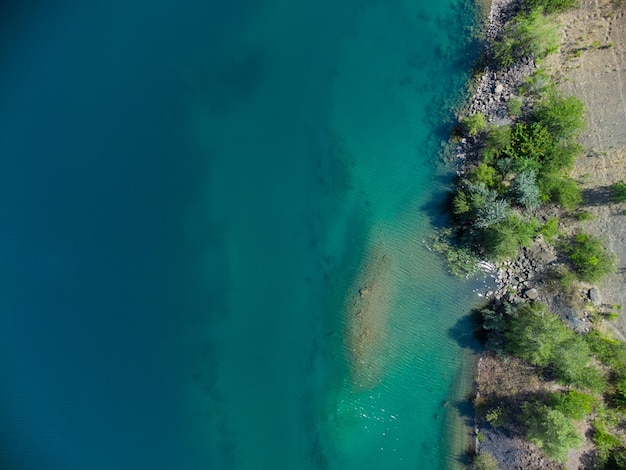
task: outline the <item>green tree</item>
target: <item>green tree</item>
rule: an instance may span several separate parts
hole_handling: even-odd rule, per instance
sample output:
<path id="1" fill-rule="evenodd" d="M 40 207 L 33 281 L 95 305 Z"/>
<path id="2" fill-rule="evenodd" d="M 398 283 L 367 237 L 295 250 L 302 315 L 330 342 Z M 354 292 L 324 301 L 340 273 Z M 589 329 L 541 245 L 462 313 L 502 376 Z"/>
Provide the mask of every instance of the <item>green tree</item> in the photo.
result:
<path id="1" fill-rule="evenodd" d="M 560 318 L 548 310 L 544 304 L 536 303 L 532 304 L 525 304 L 517 309 L 516 315 L 511 318 L 505 335 L 508 353 L 509 352 L 535 365 L 546 367 L 554 361 L 558 345 L 571 339 L 575 333 L 564 325 Z"/>
<path id="2" fill-rule="evenodd" d="M 528 170 L 517 175 L 513 181 L 512 186 L 512 191 L 516 200 L 525 207 L 531 209 L 539 206 L 539 189 L 536 182 L 536 172 L 533 170 Z"/>
<path id="3" fill-rule="evenodd" d="M 523 417 L 528 429 L 526 437 L 531 441 L 543 449 L 547 456 L 562 463 L 567 460 L 567 454 L 570 449 L 580 447 L 583 441 L 583 439 L 570 419 L 569 419 L 560 411 L 543 404 L 537 403 L 525 403 L 523 410 Z"/>
<path id="4" fill-rule="evenodd" d="M 552 407 L 562 412 L 566 417 L 577 420 L 581 420 L 587 416 L 591 412 L 596 400 L 593 396 L 574 390 L 567 392 L 558 392 L 551 395 L 548 400 L 548 404 Z"/>
<path id="5" fill-rule="evenodd" d="M 590 365 L 591 356 L 589 347 L 582 337 L 573 334 L 570 338 L 556 345 L 551 362 L 556 376 L 558 380 L 566 384 L 573 384 L 585 389 L 600 393 L 606 389 L 606 382 L 601 372 L 596 368 Z"/>

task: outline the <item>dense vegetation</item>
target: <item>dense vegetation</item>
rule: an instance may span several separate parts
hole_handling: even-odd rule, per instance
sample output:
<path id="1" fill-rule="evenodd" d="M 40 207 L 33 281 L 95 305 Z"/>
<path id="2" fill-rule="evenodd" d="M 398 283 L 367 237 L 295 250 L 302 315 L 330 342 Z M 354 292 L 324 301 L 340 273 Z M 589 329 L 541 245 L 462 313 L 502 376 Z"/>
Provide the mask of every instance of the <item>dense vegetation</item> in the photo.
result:
<path id="1" fill-rule="evenodd" d="M 579 448 L 585 439 L 579 429 L 587 429 L 586 435 L 593 444 L 593 468 L 608 469 L 626 467 L 626 345 L 611 338 L 602 327 L 603 319 L 616 315 L 617 305 L 611 312 L 599 307 L 591 293 L 582 303 L 576 281 L 596 282 L 615 269 L 615 256 L 608 252 L 600 239 L 581 231 L 568 238 L 559 232 L 559 220 L 547 213 L 584 221 L 593 219 L 593 213 L 579 209 L 583 201 L 581 190 L 569 174 L 575 160 L 584 150 L 575 139 L 584 127 L 584 105 L 578 98 L 561 95 L 545 70 L 538 68 L 509 99 L 507 106 L 508 118 L 492 125 L 482 112 L 464 117 L 458 128 L 477 150 L 476 158 L 466 165 L 449 200 L 454 226 L 436 241 L 435 248 L 444 253 L 456 272 L 468 274 L 478 258 L 498 262 L 517 257 L 521 246 L 529 247 L 538 236 L 555 245 L 566 262 L 555 268 L 545 285 L 554 284 L 561 300 L 572 309 L 575 295 L 589 322 L 580 332 L 565 324 L 560 316 L 538 301 L 522 302 L 515 294 L 515 288 L 480 312 L 482 329 L 486 337 L 486 347 L 505 359 L 516 356 L 516 363 L 528 368 L 534 381 L 536 372 L 540 385 L 502 393 L 496 390 L 486 399 L 477 395 L 476 410 L 490 426 L 506 428 L 510 434 L 523 436 L 540 447 L 549 458 L 564 463 L 571 449 Z M 511 19 L 493 45 L 493 57 L 497 66 L 505 68 L 526 58 L 537 62 L 559 49 L 560 39 L 557 24 L 550 15 L 575 6 L 577 0 L 526 0 L 518 14 Z M 479 469 L 498 469 L 498 462 L 485 451 L 474 456 L 473 467 Z M 611 199 L 617 203 L 626 202 L 626 181 L 611 185 Z M 478 442 L 485 437 L 478 432 Z"/>
<path id="2" fill-rule="evenodd" d="M 580 447 L 583 437 L 576 428 L 576 423 L 591 418 L 593 441 L 596 447 L 596 459 L 600 468 L 624 468 L 612 466 L 626 461 L 626 451 L 620 430 L 626 423 L 626 345 L 610 338 L 595 328 L 586 334 L 579 334 L 567 327 L 558 316 L 541 303 L 507 304 L 500 309 L 487 308 L 482 311 L 482 325 L 487 334 L 487 347 L 502 355 L 516 356 L 537 367 L 545 380 L 555 380 L 562 388 L 549 393 L 537 394 L 524 400 L 521 405 L 510 404 L 503 406 L 502 402 L 486 404 L 485 418 L 492 426 L 523 430 L 525 437 L 542 448 L 548 457 L 560 462 L 564 462 L 570 449 Z"/>
<path id="3" fill-rule="evenodd" d="M 489 125 L 481 112 L 462 118 L 460 130 L 475 142 L 479 157 L 459 179 L 450 202 L 454 228 L 434 243 L 434 248 L 445 254 L 453 272 L 467 275 L 472 273 L 477 260 L 481 258 L 497 262 L 516 257 L 520 246 L 528 247 L 539 234 L 551 244 L 559 238 L 558 219 L 544 216 L 544 207 L 552 205 L 560 206 L 562 212 L 575 212 L 583 201 L 581 190 L 568 174 L 575 160 L 584 150 L 575 138 L 584 128 L 584 105 L 577 97 L 561 95 L 544 70 L 538 69 L 518 91 L 519 96 L 509 98 L 509 125 Z M 495 45 L 495 58 L 503 65 L 516 60 L 521 56 L 541 57 L 554 50 L 553 43 L 558 44 L 558 33 L 552 21 L 543 11 L 558 11 L 571 6 L 574 2 L 538 0 L 516 15 Z M 614 258 L 605 251 L 600 240 L 585 234 L 580 234 L 558 245 L 563 253 L 570 256 L 573 271 L 581 281 L 594 282 L 614 270 Z M 612 187 L 614 201 L 626 201 L 626 184 L 618 183 Z M 579 221 L 592 214 L 578 211 Z"/>
<path id="4" fill-rule="evenodd" d="M 552 220 L 542 222 L 534 215 L 541 206 L 552 203 L 557 204 L 568 210 L 574 210 L 582 201 L 581 193 L 575 182 L 567 176 L 576 156 L 583 150 L 574 138 L 584 125 L 583 117 L 584 107 L 580 101 L 572 97 L 563 97 L 552 89 L 541 95 L 534 109 L 509 126 L 496 126 L 480 131 L 484 123 L 484 116 L 477 114 L 466 118 L 463 122 L 467 134 L 476 136 L 481 146 L 479 161 L 458 183 L 456 193 L 452 199 L 452 211 L 455 217 L 456 234 L 461 246 L 474 249 L 481 256 L 497 261 L 515 256 L 519 246 L 529 246 L 535 237 L 546 232 L 551 237 L 555 236 L 556 221 Z"/>

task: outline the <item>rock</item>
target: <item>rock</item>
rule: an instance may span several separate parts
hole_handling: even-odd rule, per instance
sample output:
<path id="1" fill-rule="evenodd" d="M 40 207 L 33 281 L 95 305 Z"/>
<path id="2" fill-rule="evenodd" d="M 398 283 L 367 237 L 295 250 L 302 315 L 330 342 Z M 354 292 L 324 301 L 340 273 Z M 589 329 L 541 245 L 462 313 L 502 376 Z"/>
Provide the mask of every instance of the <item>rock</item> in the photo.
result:
<path id="1" fill-rule="evenodd" d="M 369 295 L 370 289 L 368 287 L 364 287 L 360 289 L 359 290 L 359 296 L 361 296 L 362 297 L 367 295 L 368 293 Z"/>
<path id="2" fill-rule="evenodd" d="M 588 294 L 589 298 L 594 306 L 599 307 L 601 304 L 601 300 L 599 292 L 597 288 L 594 287 L 589 290 Z"/>
<path id="3" fill-rule="evenodd" d="M 504 87 L 501 83 L 497 83 L 494 90 L 495 94 L 499 94 L 503 92 L 504 88 Z"/>
<path id="4" fill-rule="evenodd" d="M 536 300 L 538 297 L 538 293 L 537 289 L 533 288 L 532 288 L 525 290 L 525 296 L 530 300 Z"/>

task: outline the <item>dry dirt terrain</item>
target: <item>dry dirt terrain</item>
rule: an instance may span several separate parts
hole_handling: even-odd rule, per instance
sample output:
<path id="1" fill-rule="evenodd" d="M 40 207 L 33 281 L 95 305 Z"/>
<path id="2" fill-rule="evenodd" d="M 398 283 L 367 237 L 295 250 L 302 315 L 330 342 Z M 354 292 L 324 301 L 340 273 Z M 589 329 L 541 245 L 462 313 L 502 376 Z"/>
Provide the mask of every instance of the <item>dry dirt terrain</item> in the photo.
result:
<path id="1" fill-rule="evenodd" d="M 618 256 L 617 271 L 599 285 L 601 297 L 604 304 L 626 306 L 626 204 L 616 204 L 611 202 L 610 186 L 615 182 L 626 181 L 626 2 L 621 6 L 610 0 L 581 0 L 580 7 L 559 17 L 563 32 L 561 53 L 549 58 L 546 65 L 557 74 L 559 86 L 565 94 L 578 96 L 585 104 L 587 126 L 580 140 L 587 152 L 577 160 L 572 176 L 582 185 L 585 202 L 584 209 L 595 215 L 593 220 L 575 223 L 570 229 L 580 228 L 603 239 L 610 250 Z M 622 334 L 626 334 L 626 313 L 613 323 Z"/>

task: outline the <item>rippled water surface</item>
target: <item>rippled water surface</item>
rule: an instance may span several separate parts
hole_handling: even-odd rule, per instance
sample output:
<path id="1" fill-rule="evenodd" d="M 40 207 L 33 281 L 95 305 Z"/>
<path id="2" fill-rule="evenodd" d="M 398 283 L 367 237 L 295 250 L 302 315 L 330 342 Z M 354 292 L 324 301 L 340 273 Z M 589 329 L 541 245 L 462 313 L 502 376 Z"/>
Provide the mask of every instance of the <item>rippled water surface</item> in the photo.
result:
<path id="1" fill-rule="evenodd" d="M 10 469 L 360 469 L 451 468 L 465 443 L 458 404 L 468 391 L 470 329 L 466 314 L 474 299 L 470 286 L 450 278 L 425 242 L 440 221 L 437 210 L 449 177 L 435 169 L 439 146 L 449 133 L 449 109 L 459 98 L 478 48 L 468 37 L 474 17 L 466 0 L 421 1 L 338 0 L 334 2 L 291 0 L 66 2 L 4 2 L 0 8 L 0 218 L 0 375 L 0 467 Z"/>

